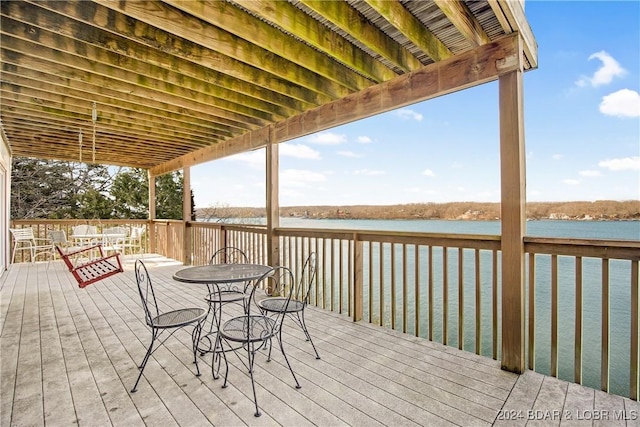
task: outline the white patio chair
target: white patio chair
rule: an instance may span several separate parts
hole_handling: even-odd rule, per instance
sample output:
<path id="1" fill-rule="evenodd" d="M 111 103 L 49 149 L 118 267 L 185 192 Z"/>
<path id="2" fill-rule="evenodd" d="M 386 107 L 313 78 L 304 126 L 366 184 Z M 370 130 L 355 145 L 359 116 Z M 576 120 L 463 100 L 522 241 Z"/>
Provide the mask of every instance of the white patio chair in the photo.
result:
<path id="1" fill-rule="evenodd" d="M 93 246 L 96 244 L 101 242 L 98 236 L 98 231 L 96 226 L 84 224 L 80 224 L 82 225 L 73 226 L 72 229 L 71 239 L 73 240 L 74 244 L 82 247 Z"/>
<path id="2" fill-rule="evenodd" d="M 123 254 L 126 254 L 127 248 L 132 253 L 142 254 L 143 250 L 143 244 L 142 237 L 146 227 L 132 227 L 130 235 L 123 241 L 122 248 Z"/>
<path id="3" fill-rule="evenodd" d="M 102 235 L 103 249 L 107 252 L 115 252 L 124 251 L 126 242 L 128 238 L 128 229 L 125 227 L 118 226 L 116 227 L 103 228 Z"/>
<path id="4" fill-rule="evenodd" d="M 65 230 L 52 230 L 48 232 L 49 239 L 51 240 L 53 247 L 59 247 L 61 252 L 65 254 L 74 253 L 84 248 L 79 246 L 74 245 L 67 239 Z M 54 259 L 57 252 L 54 249 Z"/>
<path id="5" fill-rule="evenodd" d="M 31 262 L 35 261 L 37 257 L 43 255 L 54 256 L 54 246 L 50 240 L 45 238 L 36 238 L 32 228 L 28 227 L 29 228 L 10 229 L 11 235 L 12 233 L 14 243 L 11 263 L 14 263 L 15 259 L 15 255 L 17 251 L 28 251 L 31 256 Z"/>

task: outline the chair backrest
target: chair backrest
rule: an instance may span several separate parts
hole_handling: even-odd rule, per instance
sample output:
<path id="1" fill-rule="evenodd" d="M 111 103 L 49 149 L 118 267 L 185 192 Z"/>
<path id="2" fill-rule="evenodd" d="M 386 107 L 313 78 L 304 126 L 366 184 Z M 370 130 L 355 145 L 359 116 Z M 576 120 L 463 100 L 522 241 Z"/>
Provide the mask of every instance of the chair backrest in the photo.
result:
<path id="1" fill-rule="evenodd" d="M 251 306 L 256 305 L 255 296 L 256 290 L 260 287 L 271 290 L 270 296 L 280 296 L 286 299 L 285 304 L 282 305 L 282 311 L 278 313 L 275 318 L 277 324 L 282 321 L 289 303 L 292 298 L 293 292 L 296 287 L 295 277 L 289 268 L 282 266 L 278 266 L 273 268 L 254 281 L 247 306 L 247 314 L 251 314 Z"/>
<path id="2" fill-rule="evenodd" d="M 97 226 L 82 224 L 72 227 L 72 235 L 88 235 L 97 234 Z"/>
<path id="3" fill-rule="evenodd" d="M 244 252 L 240 248 L 233 247 L 227 246 L 229 247 L 224 247 L 216 251 L 212 256 L 209 262 L 210 265 L 217 264 L 237 264 L 248 263 L 248 258 Z"/>
<path id="4" fill-rule="evenodd" d="M 130 235 L 131 240 L 132 239 L 141 239 L 143 232 L 144 234 L 145 227 L 132 227 Z"/>
<path id="5" fill-rule="evenodd" d="M 150 276 L 149 275 L 146 267 L 141 260 L 136 260 L 134 269 L 138 288 L 145 314 L 146 325 L 153 326 L 152 319 L 159 316 L 160 312 Z"/>
<path id="6" fill-rule="evenodd" d="M 32 241 L 32 243 L 35 239 L 34 233 L 32 227 L 27 227 L 29 228 L 10 229 L 10 231 L 13 237 L 15 242 L 26 241 Z"/>
<path id="7" fill-rule="evenodd" d="M 64 246 L 68 244 L 65 231 L 63 230 L 51 230 L 47 233 L 50 239 L 55 246 Z"/>
<path id="8" fill-rule="evenodd" d="M 311 252 L 307 258 L 303 266 L 294 299 L 301 301 L 306 305 L 309 301 L 310 293 L 315 284 L 317 261 L 315 252 Z"/>
<path id="9" fill-rule="evenodd" d="M 124 235 L 124 236 L 128 235 L 128 229 L 125 227 L 116 226 L 118 227 L 114 227 L 104 228 L 103 227 L 102 234 L 108 235 L 111 234 L 117 234 Z"/>

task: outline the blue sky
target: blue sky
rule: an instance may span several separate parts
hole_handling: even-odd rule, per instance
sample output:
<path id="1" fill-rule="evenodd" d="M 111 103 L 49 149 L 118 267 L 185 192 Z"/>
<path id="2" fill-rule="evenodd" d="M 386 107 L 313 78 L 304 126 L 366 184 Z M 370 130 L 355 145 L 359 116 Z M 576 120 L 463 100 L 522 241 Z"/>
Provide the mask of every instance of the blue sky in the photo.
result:
<path id="1" fill-rule="evenodd" d="M 530 0 L 526 2 L 526 14 L 538 42 L 540 67 L 524 75 L 527 201 L 640 200 L 640 1 L 552 1 Z M 498 93 L 497 82 L 487 84 L 316 134 L 280 144 L 280 206 L 323 205 L 376 205 L 460 201 L 500 202 Z M 265 152 L 259 150 L 192 167 L 191 177 L 196 207 L 229 206 L 265 206 Z"/>

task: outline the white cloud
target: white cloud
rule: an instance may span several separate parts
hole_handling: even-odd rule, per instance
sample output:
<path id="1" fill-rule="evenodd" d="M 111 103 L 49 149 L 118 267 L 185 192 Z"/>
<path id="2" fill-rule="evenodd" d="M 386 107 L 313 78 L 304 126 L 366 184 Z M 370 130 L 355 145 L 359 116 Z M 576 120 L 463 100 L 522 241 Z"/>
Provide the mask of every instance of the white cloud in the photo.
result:
<path id="1" fill-rule="evenodd" d="M 414 111 L 410 109 L 401 109 L 394 112 L 399 117 L 407 120 L 412 119 L 417 121 L 421 121 L 423 119 L 423 115 Z"/>
<path id="2" fill-rule="evenodd" d="M 583 87 L 589 85 L 596 87 L 611 83 L 614 77 L 621 77 L 626 74 L 626 70 L 620 66 L 618 62 L 605 51 L 601 51 L 593 54 L 588 58 L 589 60 L 598 59 L 602 62 L 602 66 L 594 73 L 592 77 L 582 76 L 576 83 L 578 86 Z"/>
<path id="3" fill-rule="evenodd" d="M 309 137 L 309 142 L 320 145 L 338 145 L 347 142 L 347 137 L 343 134 L 337 134 L 330 132 L 323 132 Z"/>
<path id="4" fill-rule="evenodd" d="M 296 187 L 298 188 L 307 186 L 311 183 L 317 183 L 326 181 L 326 177 L 321 173 L 306 170 L 288 169 L 281 172 L 279 176 L 280 184 L 284 187 Z"/>
<path id="5" fill-rule="evenodd" d="M 581 171 L 578 173 L 582 176 L 594 177 L 595 176 L 601 176 L 601 174 L 599 171 L 595 170 L 583 170 L 585 171 Z"/>
<path id="6" fill-rule="evenodd" d="M 553 160 L 559 160 L 563 158 L 564 156 L 561 154 L 554 154 L 552 157 Z"/>
<path id="7" fill-rule="evenodd" d="M 338 151 L 337 154 L 341 156 L 353 158 L 357 158 L 362 157 L 362 156 L 351 151 Z"/>
<path id="8" fill-rule="evenodd" d="M 368 176 L 383 175 L 387 173 L 385 171 L 377 170 L 362 169 L 353 171 L 354 176 L 355 175 L 363 175 Z"/>
<path id="9" fill-rule="evenodd" d="M 636 157 L 630 157 L 604 160 L 599 162 L 598 166 L 614 171 L 627 170 L 640 170 L 640 156 Z"/>
<path id="10" fill-rule="evenodd" d="M 570 185 L 577 185 L 581 182 L 579 180 L 571 179 L 567 179 L 563 180 L 564 183 Z"/>
<path id="11" fill-rule="evenodd" d="M 371 138 L 367 136 L 358 136 L 357 139 L 358 142 L 364 144 L 368 144 L 373 142 Z"/>
<path id="12" fill-rule="evenodd" d="M 423 175 L 428 176 L 435 176 L 435 174 L 432 170 L 428 169 L 425 169 L 422 173 Z"/>
<path id="13" fill-rule="evenodd" d="M 301 144 L 292 144 L 284 143 L 279 145 L 279 155 L 303 159 L 307 159 L 320 160 L 321 158 L 320 153 L 313 149 L 308 146 Z"/>
<path id="14" fill-rule="evenodd" d="M 604 114 L 623 118 L 626 117 L 640 117 L 640 94 L 635 91 L 627 89 L 623 89 L 603 97 L 599 107 L 599 111 Z"/>

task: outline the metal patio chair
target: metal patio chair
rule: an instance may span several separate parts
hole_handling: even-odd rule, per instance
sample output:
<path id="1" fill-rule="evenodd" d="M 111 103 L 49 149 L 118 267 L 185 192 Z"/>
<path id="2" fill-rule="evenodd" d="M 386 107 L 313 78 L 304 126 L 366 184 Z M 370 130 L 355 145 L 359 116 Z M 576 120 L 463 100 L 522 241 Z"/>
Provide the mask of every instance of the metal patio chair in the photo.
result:
<path id="1" fill-rule="evenodd" d="M 255 417 L 261 416 L 257 399 L 254 376 L 255 360 L 256 354 L 260 349 L 272 346 L 272 339 L 277 339 L 284 359 L 294 379 L 296 388 L 301 388 L 296 376 L 286 355 L 282 340 L 282 323 L 288 303 L 291 298 L 295 282 L 292 272 L 287 267 L 275 267 L 253 283 L 244 315 L 234 317 L 224 322 L 220 327 L 218 333 L 221 340 L 222 349 L 221 351 L 226 367 L 223 389 L 227 386 L 229 367 L 227 353 L 233 351 L 241 362 L 247 369 L 250 376 L 255 406 Z M 262 282 L 268 283 L 267 287 L 282 295 L 286 295 L 282 310 L 275 316 L 270 316 L 259 313 L 252 313 L 251 308 L 255 303 L 254 298 L 257 289 Z M 246 360 L 240 354 L 246 352 Z"/>
<path id="2" fill-rule="evenodd" d="M 316 255 L 313 251 L 307 258 L 303 266 L 302 272 L 293 296 L 289 302 L 286 297 L 280 296 L 271 296 L 259 301 L 258 306 L 264 314 L 278 314 L 284 310 L 285 314 L 289 317 L 299 326 L 306 336 L 306 340 L 310 342 L 316 355 L 316 359 L 321 359 L 306 326 L 304 314 L 307 305 L 309 301 L 311 289 L 315 287 L 316 271 Z"/>
<path id="3" fill-rule="evenodd" d="M 146 323 L 151 330 L 151 341 L 142 362 L 139 366 L 139 374 L 131 392 L 136 392 L 138 384 L 148 361 L 153 352 L 163 344 L 178 330 L 184 327 L 192 325 L 194 326 L 192 333 L 192 346 L 194 361 L 197 372 L 196 376 L 200 376 L 200 372 L 197 359 L 197 345 L 202 328 L 202 324 L 207 314 L 207 310 L 197 307 L 187 307 L 165 312 L 163 312 L 159 309 L 157 297 L 154 291 L 151 279 L 149 275 L 146 267 L 141 260 L 136 260 L 135 265 L 135 274 L 139 292 L 144 310 Z M 154 344 L 165 331 L 169 333 L 154 349 Z"/>
<path id="4" fill-rule="evenodd" d="M 209 310 L 212 315 L 212 319 L 210 324 L 210 328 L 206 336 L 209 340 L 209 349 L 201 349 L 201 355 L 213 350 L 214 356 L 212 363 L 212 374 L 214 379 L 217 379 L 221 361 L 219 354 L 215 349 L 220 344 L 211 342 L 209 337 L 213 336 L 214 326 L 217 331 L 220 326 L 223 305 L 234 303 L 242 305 L 243 309 L 246 307 L 246 302 L 249 295 L 247 291 L 250 281 L 244 282 L 223 283 L 215 285 L 208 285 L 208 293 L 205 299 L 209 306 Z M 210 259 L 209 264 L 244 264 L 248 263 L 248 258 L 244 252 L 239 248 L 228 246 L 217 250 Z"/>

